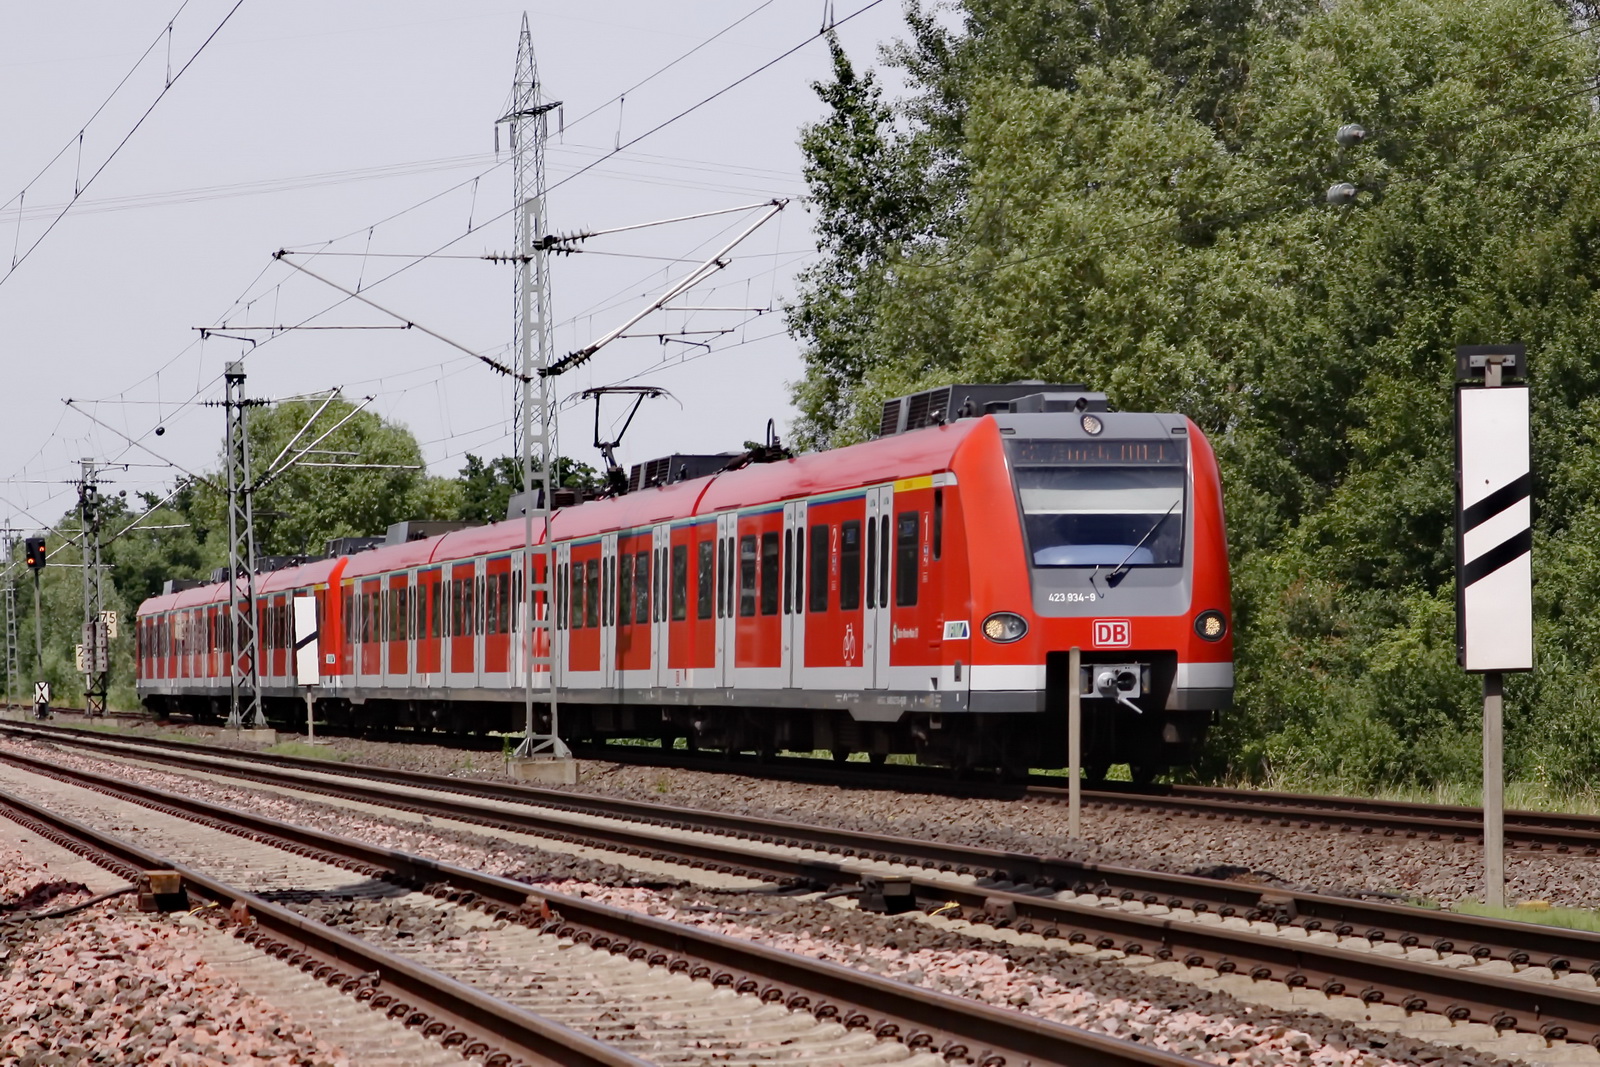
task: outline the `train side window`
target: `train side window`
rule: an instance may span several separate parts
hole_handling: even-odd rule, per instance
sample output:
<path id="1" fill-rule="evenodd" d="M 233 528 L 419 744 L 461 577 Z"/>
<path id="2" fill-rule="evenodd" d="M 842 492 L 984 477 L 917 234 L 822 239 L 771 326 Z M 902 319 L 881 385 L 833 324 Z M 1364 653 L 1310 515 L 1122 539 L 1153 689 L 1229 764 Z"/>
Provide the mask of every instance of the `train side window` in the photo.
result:
<path id="1" fill-rule="evenodd" d="M 585 624 L 585 589 L 583 577 L 583 565 L 581 561 L 569 564 L 570 589 L 569 594 L 571 599 L 569 623 L 572 628 L 583 628 Z"/>
<path id="2" fill-rule="evenodd" d="M 753 617 L 756 613 L 757 587 L 757 539 L 755 535 L 744 535 L 739 540 L 739 617 Z"/>
<path id="3" fill-rule="evenodd" d="M 669 543 L 658 549 L 657 562 L 657 581 L 658 603 L 656 618 L 661 621 L 667 621 L 670 616 L 672 597 L 672 549 Z"/>
<path id="4" fill-rule="evenodd" d="M 671 547 L 671 621 L 683 621 L 687 619 L 688 611 L 688 545 L 680 544 Z"/>
<path id="5" fill-rule="evenodd" d="M 635 593 L 633 609 L 633 622 L 641 624 L 651 622 L 651 602 L 652 594 L 651 575 L 652 551 L 647 550 L 636 553 L 634 557 L 635 578 L 634 585 Z"/>
<path id="6" fill-rule="evenodd" d="M 794 533 L 794 613 L 803 614 L 806 606 L 804 595 L 806 558 L 805 549 L 805 526 L 796 526 Z"/>
<path id="7" fill-rule="evenodd" d="M 713 605 L 715 558 L 715 545 L 713 541 L 702 541 L 697 546 L 698 558 L 696 594 L 697 604 L 697 618 L 703 620 L 713 618 Z"/>
<path id="8" fill-rule="evenodd" d="M 600 594 L 599 585 L 599 559 L 590 559 L 584 564 L 585 584 L 585 626 L 594 627 L 599 625 Z"/>
<path id="9" fill-rule="evenodd" d="M 785 529 L 784 533 L 783 600 L 783 614 L 788 615 L 793 613 L 794 536 L 793 531 Z"/>
<path id="10" fill-rule="evenodd" d="M 861 567 L 862 543 L 862 524 L 858 519 L 842 523 L 841 532 L 840 565 L 840 595 L 839 606 L 842 611 L 853 611 L 860 609 L 862 581 Z"/>
<path id="11" fill-rule="evenodd" d="M 935 488 L 934 493 L 931 536 L 932 544 L 932 556 L 933 560 L 940 560 L 942 553 L 942 532 L 944 513 L 944 496 L 942 488 Z"/>
<path id="12" fill-rule="evenodd" d="M 779 605 L 780 539 L 777 531 L 761 534 L 760 555 L 761 559 L 760 598 L 762 616 L 778 615 Z"/>
<path id="13" fill-rule="evenodd" d="M 511 632 L 511 623 L 513 616 L 513 605 L 516 601 L 513 589 L 512 575 L 509 571 L 500 575 L 498 579 L 501 587 L 500 599 L 499 622 L 500 632 L 507 633 Z M 520 592 L 520 580 L 516 585 L 516 590 Z"/>
<path id="14" fill-rule="evenodd" d="M 728 559 L 728 546 L 727 539 L 720 536 L 717 539 L 717 565 L 716 617 L 720 619 L 726 617 L 727 613 Z"/>
<path id="15" fill-rule="evenodd" d="M 620 621 L 625 624 L 631 623 L 633 614 L 634 584 L 633 560 L 625 553 L 622 557 L 623 565 L 618 576 L 618 592 L 619 602 L 621 606 Z"/>
<path id="16" fill-rule="evenodd" d="M 895 566 L 896 570 L 895 593 L 896 606 L 913 606 L 917 603 L 918 591 L 918 555 L 920 527 L 920 511 L 904 511 L 898 515 L 896 525 Z"/>
<path id="17" fill-rule="evenodd" d="M 445 607 L 445 598 L 446 592 L 445 583 L 440 580 L 435 570 L 434 579 L 429 585 L 430 590 L 432 625 L 430 637 L 439 638 L 444 635 Z"/>
<path id="18" fill-rule="evenodd" d="M 868 608 L 876 607 L 878 602 L 877 597 L 877 519 L 874 515 L 867 520 L 866 549 L 866 590 L 865 601 Z"/>
<path id="19" fill-rule="evenodd" d="M 827 613 L 829 605 L 829 590 L 828 579 L 830 543 L 829 526 L 825 524 L 816 524 L 811 527 L 809 566 L 810 597 L 808 606 L 810 613 Z"/>
<path id="20" fill-rule="evenodd" d="M 880 542 L 879 557 L 880 572 L 879 577 L 879 590 L 878 607 L 885 607 L 889 606 L 890 590 L 890 516 L 886 513 L 882 518 L 879 527 Z"/>
<path id="21" fill-rule="evenodd" d="M 487 576 L 487 583 L 485 589 L 485 622 L 484 633 L 489 634 L 495 634 L 499 632 L 499 613 L 501 600 L 498 582 L 498 576 Z"/>

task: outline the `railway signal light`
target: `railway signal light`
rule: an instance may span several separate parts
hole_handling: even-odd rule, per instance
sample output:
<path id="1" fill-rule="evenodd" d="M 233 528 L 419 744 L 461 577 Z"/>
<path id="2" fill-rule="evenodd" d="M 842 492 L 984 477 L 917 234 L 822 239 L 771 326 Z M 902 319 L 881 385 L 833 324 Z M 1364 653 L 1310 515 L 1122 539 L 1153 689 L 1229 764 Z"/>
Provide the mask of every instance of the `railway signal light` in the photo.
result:
<path id="1" fill-rule="evenodd" d="M 24 542 L 25 550 L 25 561 L 28 568 L 37 571 L 43 569 L 46 563 L 46 542 L 44 537 L 36 537 L 34 538 L 26 538 Z"/>

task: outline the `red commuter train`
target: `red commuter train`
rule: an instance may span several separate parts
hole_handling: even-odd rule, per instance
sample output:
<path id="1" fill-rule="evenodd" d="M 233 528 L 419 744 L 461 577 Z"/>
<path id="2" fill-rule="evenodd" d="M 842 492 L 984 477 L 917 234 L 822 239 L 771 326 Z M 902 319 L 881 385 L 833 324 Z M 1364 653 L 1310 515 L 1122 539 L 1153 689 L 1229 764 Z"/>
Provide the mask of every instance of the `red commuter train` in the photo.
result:
<path id="1" fill-rule="evenodd" d="M 858 445 L 685 477 L 568 507 L 555 512 L 555 656 L 534 648 L 536 687 L 557 686 L 562 734 L 571 741 L 635 736 L 722 750 L 915 753 L 922 762 L 966 768 L 1060 766 L 1065 760 L 1069 649 L 1081 648 L 1086 766 L 1098 777 L 1110 763 L 1129 762 L 1137 779 L 1191 760 L 1214 715 L 1232 704 L 1233 672 L 1229 575 L 1218 467 L 1206 437 L 1183 415 L 1116 412 L 1081 386 L 952 386 L 888 403 L 881 437 Z M 523 707 L 521 558 L 525 524 L 519 519 L 265 572 L 257 577 L 261 691 L 270 716 L 292 721 L 302 703 L 293 678 L 292 596 L 316 596 L 324 664 L 319 707 L 333 722 L 462 731 L 520 731 Z M 218 715 L 228 702 L 227 583 L 218 582 L 150 598 L 138 611 L 139 694 L 150 709 Z"/>

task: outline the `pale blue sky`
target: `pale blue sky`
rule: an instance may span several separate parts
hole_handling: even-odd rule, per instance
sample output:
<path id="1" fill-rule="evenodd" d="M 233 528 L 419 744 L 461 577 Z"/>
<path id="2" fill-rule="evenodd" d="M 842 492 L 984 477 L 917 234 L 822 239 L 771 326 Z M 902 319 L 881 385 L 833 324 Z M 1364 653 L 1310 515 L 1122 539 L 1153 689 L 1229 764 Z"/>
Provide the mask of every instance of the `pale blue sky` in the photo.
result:
<path id="1" fill-rule="evenodd" d="M 198 343 L 193 326 L 298 323 L 335 302 L 340 294 L 271 260 L 279 248 L 346 253 L 317 260 L 318 273 L 366 286 L 409 261 L 392 256 L 430 251 L 510 206 L 510 167 L 496 164 L 493 123 L 508 99 L 521 14 L 528 12 L 547 94 L 565 101 L 566 134 L 553 136 L 547 162 L 552 183 L 816 34 L 828 6 L 841 19 L 869 1 L 735 0 L 669 4 L 606 0 L 577 4 L 246 1 L 74 207 L 0 287 L 0 344 L 9 373 L 0 455 L 0 515 L 30 528 L 67 508 L 81 455 L 140 464 L 111 477 L 129 491 L 171 484 L 172 471 L 60 402 L 65 397 L 102 401 L 85 410 L 185 467 L 207 467 L 219 452 L 222 412 L 194 402 L 221 396 L 220 369 L 246 347 L 224 339 Z M 0 210 L 0 274 L 4 274 L 155 98 L 167 76 L 166 24 L 180 4 L 101 2 L 5 6 L 0 51 L 0 199 L 28 192 Z M 827 49 L 820 39 L 704 108 L 551 192 L 553 229 L 594 229 L 802 194 L 797 128 L 822 113 L 808 83 L 827 74 Z M 252 394 L 283 397 L 339 384 L 416 433 L 435 473 L 454 473 L 467 450 L 491 456 L 509 451 L 509 384 L 478 363 L 414 331 L 304 331 L 276 338 L 247 359 Z M 561 381 L 563 394 L 639 374 L 681 399 L 646 404 L 621 451 L 625 463 L 675 451 L 723 451 L 790 417 L 786 386 L 801 370 L 778 314 L 701 313 L 688 328 L 723 329 L 715 350 L 678 366 L 650 369 L 703 350 L 647 338 L 619 342 Z M 592 242 L 593 252 L 556 261 L 553 290 L 559 355 L 609 330 L 653 292 L 719 245 L 747 216 L 726 217 Z M 367 290 L 371 298 L 472 348 L 490 350 L 511 341 L 511 270 L 472 259 L 439 259 Z M 814 246 L 804 205 L 796 203 L 744 245 L 729 268 L 684 303 L 767 307 L 783 299 Z M 871 63 L 878 43 L 904 32 L 899 0 L 884 0 L 839 30 L 853 57 Z M 172 26 L 170 56 L 175 73 L 236 0 L 190 0 Z M 564 414 L 562 451 L 594 463 L 591 408 Z M 617 104 L 600 104 L 749 12 L 749 20 Z M 510 249 L 508 218 L 451 245 L 462 257 Z M 158 35 L 156 49 L 76 145 L 83 123 Z M 314 324 L 388 323 L 374 311 L 345 307 Z M 639 333 L 686 325 L 682 316 L 652 319 Z M 31 179 L 69 140 L 73 146 L 37 181 Z M 369 230 L 369 226 L 437 195 L 432 202 Z"/>

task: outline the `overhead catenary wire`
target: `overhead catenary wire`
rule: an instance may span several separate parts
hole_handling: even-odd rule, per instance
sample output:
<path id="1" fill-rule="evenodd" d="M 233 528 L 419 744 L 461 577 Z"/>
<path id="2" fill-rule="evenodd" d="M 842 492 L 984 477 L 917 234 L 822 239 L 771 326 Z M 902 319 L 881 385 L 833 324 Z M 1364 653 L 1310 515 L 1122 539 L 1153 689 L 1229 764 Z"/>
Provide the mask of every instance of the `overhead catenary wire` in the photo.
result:
<path id="1" fill-rule="evenodd" d="M 6 272 L 0 275 L 0 286 L 4 285 L 49 235 L 110 163 L 115 159 L 160 103 L 227 24 L 245 1 L 237 0 L 224 17 L 177 72 L 169 77 L 154 99 L 107 156 L 79 186 L 76 182 L 73 196 L 50 221 L 39 236 L 18 256 L 14 253 L 12 264 Z"/>

